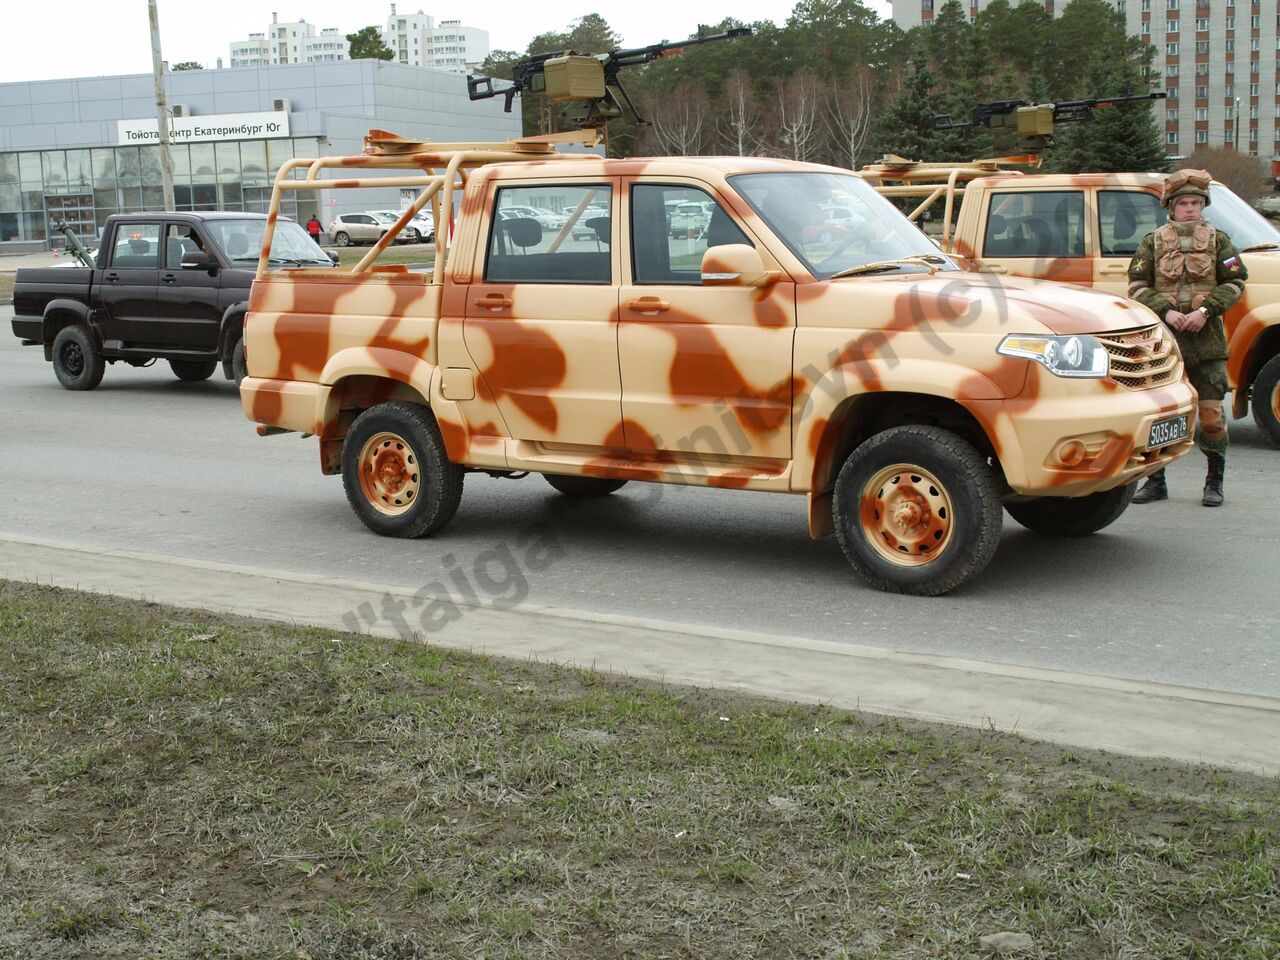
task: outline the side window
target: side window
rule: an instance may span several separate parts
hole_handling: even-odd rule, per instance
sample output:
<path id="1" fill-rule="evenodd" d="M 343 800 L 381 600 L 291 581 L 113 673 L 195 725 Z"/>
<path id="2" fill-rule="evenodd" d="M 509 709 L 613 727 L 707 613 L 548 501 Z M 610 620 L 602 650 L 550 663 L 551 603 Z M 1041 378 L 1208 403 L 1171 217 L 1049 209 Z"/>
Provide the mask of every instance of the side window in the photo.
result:
<path id="1" fill-rule="evenodd" d="M 110 266 L 119 269 L 159 269 L 160 224 L 122 224 L 117 227 Z"/>
<path id="2" fill-rule="evenodd" d="M 721 206 L 705 191 L 690 186 L 662 184 L 639 184 L 631 188 L 632 265 L 635 284 L 699 284 L 701 280 L 701 264 L 703 255 L 709 247 L 731 244 L 753 245 Z"/>
<path id="3" fill-rule="evenodd" d="M 612 238 L 611 189 L 608 185 L 548 184 L 535 186 L 500 188 L 497 195 L 488 247 L 485 274 L 486 282 L 539 283 L 612 283 L 610 244 Z"/>
<path id="4" fill-rule="evenodd" d="M 184 224 L 169 224 L 166 231 L 165 254 L 165 270 L 180 270 L 182 257 L 186 252 L 205 249 L 203 244 L 190 225 Z"/>
<path id="5" fill-rule="evenodd" d="M 1084 196 L 1082 191 L 993 193 L 990 201 L 983 248 L 983 256 L 1060 258 L 1084 256 Z"/>
<path id="6" fill-rule="evenodd" d="M 1099 196 L 1099 232 L 1102 256 L 1133 256 L 1143 236 L 1157 229 L 1166 219 L 1157 197 L 1150 193 L 1135 191 L 1100 191 Z"/>

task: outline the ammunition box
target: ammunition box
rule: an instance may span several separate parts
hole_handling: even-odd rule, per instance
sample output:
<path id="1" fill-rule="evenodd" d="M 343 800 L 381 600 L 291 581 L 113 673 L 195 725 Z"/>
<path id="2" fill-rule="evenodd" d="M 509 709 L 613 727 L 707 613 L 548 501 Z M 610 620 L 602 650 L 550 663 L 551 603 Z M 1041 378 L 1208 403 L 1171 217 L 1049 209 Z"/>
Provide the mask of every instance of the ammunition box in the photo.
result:
<path id="1" fill-rule="evenodd" d="M 548 60 L 544 63 L 545 93 L 551 101 L 597 99 L 605 97 L 605 84 L 603 66 L 596 58 L 587 56 L 567 56 Z"/>

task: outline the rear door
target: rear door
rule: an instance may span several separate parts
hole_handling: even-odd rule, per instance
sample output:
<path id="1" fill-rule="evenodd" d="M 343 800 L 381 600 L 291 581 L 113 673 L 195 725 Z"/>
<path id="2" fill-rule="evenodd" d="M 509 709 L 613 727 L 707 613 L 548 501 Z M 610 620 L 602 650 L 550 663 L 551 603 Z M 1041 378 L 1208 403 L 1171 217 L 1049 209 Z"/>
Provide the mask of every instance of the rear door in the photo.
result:
<path id="1" fill-rule="evenodd" d="M 1127 295 L 1128 281 L 1128 268 L 1142 238 L 1164 223 L 1166 218 L 1157 195 L 1138 188 L 1098 188 L 1096 195 L 1097 229 L 1098 243 L 1094 258 L 1094 287 L 1123 296 Z"/>
<path id="2" fill-rule="evenodd" d="M 101 327 L 104 341 L 123 341 L 125 346 L 154 346 L 157 341 L 156 318 L 156 296 L 161 256 L 162 223 L 157 221 L 118 223 L 109 252 L 109 259 L 102 271 L 97 293 L 97 306 L 104 312 Z"/>
<path id="3" fill-rule="evenodd" d="M 982 272 L 1088 285 L 1094 282 L 1093 264 L 1088 254 L 1089 220 L 1086 216 L 1086 191 L 1082 188 L 995 190 L 986 195 L 981 220 L 980 246 L 976 258 L 978 270 Z"/>
<path id="4" fill-rule="evenodd" d="M 166 343 L 182 349 L 197 349 L 213 352 L 217 346 L 221 316 L 219 304 L 221 269 L 185 269 L 180 265 L 183 254 L 189 251 L 208 251 L 216 260 L 217 255 L 192 223 L 170 222 L 165 225 L 163 258 L 156 295 L 156 313 L 161 322 L 160 333 Z"/>

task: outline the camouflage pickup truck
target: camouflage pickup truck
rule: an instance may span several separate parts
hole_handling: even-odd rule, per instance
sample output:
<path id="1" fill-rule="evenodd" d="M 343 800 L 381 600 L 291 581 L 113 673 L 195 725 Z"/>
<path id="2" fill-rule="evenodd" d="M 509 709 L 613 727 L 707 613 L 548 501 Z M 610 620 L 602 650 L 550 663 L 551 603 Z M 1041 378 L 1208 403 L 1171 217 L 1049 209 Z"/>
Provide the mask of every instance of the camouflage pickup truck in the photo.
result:
<path id="1" fill-rule="evenodd" d="M 403 219 L 429 206 L 436 227 L 435 262 L 425 272 L 376 263 L 386 237 L 351 271 L 297 269 L 256 275 L 245 329 L 248 375 L 241 385 L 243 410 L 263 435 L 293 430 L 318 437 L 321 470 L 343 476 L 347 497 L 363 524 L 384 536 L 415 537 L 441 530 L 458 508 L 466 472 L 539 475 L 566 497 L 603 497 L 634 479 L 804 495 L 813 537 L 834 532 L 854 569 L 876 588 L 930 596 L 951 590 L 983 570 L 997 548 L 1004 510 L 1033 531 L 1063 535 L 1089 534 L 1113 522 L 1127 506 L 1135 481 L 1190 449 L 1194 401 L 1175 346 L 1148 309 L 1104 293 L 964 272 L 867 184 L 842 169 L 759 158 L 605 159 L 560 153 L 545 137 L 489 145 L 418 143 L 374 132 L 361 156 L 291 161 L 277 177 L 274 211 L 284 190 L 405 185 L 422 191 Z M 813 230 L 823 208 L 848 210 L 864 224 L 858 231 Z M 692 203 L 708 211 L 705 230 L 672 231 L 671 219 Z M 529 209 L 560 212 L 553 226 L 525 214 Z M 449 223 L 457 190 L 463 191 L 457 223 Z"/>
<path id="2" fill-rule="evenodd" d="M 943 206 L 943 249 L 967 260 L 970 268 L 984 273 L 1047 280 L 1091 287 L 1124 296 L 1128 290 L 1127 268 L 1142 238 L 1167 220 L 1159 201 L 1165 175 L 1140 173 L 1060 175 L 1023 174 L 1001 169 L 996 161 L 955 164 L 914 163 L 889 158 L 858 173 L 886 194 L 922 199 L 912 216 Z M 1230 354 L 1228 370 L 1233 392 L 1233 415 L 1240 419 L 1251 407 L 1255 421 L 1276 446 L 1280 447 L 1280 230 L 1222 183 L 1214 182 L 1204 217 L 1230 235 L 1249 272 L 1245 295 L 1224 316 Z"/>

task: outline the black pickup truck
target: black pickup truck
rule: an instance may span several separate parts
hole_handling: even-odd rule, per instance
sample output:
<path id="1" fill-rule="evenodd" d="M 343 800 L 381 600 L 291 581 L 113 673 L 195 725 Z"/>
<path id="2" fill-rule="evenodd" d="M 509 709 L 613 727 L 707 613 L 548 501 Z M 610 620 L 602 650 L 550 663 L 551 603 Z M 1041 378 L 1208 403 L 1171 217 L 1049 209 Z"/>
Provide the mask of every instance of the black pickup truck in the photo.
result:
<path id="1" fill-rule="evenodd" d="M 165 359 L 179 380 L 207 380 L 221 363 L 225 377 L 239 381 L 244 375 L 242 328 L 251 283 L 255 272 L 267 217 L 261 214 L 208 212 L 190 213 L 161 212 L 110 216 L 105 224 L 95 267 L 20 268 L 15 276 L 13 332 L 26 345 L 41 345 L 60 383 L 69 390 L 92 390 L 100 384 L 107 363 L 125 362 L 137 367 Z M 282 218 L 277 223 L 270 261 L 272 267 L 334 265 L 337 259 L 322 251 L 296 222 Z"/>

